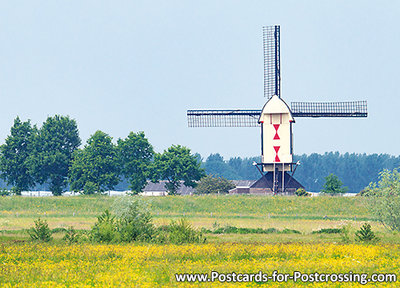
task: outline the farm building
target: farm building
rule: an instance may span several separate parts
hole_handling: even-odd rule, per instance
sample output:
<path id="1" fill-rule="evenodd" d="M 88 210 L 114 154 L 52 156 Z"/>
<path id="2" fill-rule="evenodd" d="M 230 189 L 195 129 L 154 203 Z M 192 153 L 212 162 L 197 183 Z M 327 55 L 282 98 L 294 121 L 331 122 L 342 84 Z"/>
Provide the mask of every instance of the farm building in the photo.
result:
<path id="1" fill-rule="evenodd" d="M 266 195 L 272 195 L 272 176 L 267 174 L 266 176 L 258 180 L 230 180 L 236 187 L 228 192 L 231 194 L 243 194 Z M 141 195 L 146 196 L 165 196 L 168 194 L 165 185 L 166 181 L 161 181 L 157 183 L 148 182 Z M 285 184 L 290 188 L 285 189 L 284 195 L 292 195 L 299 188 L 305 188 L 293 178 L 288 175 L 285 180 Z M 184 185 L 182 180 L 181 185 L 178 190 L 176 194 L 183 195 L 192 195 L 196 193 L 195 188 L 189 187 Z"/>

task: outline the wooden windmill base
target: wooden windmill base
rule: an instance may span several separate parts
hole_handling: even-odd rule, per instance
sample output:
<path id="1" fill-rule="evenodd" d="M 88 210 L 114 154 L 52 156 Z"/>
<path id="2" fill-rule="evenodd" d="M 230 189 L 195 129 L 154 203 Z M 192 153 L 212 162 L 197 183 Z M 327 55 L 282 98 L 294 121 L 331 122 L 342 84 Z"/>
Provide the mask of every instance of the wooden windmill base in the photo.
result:
<path id="1" fill-rule="evenodd" d="M 275 173 L 275 182 L 274 179 L 274 172 L 268 172 L 255 182 L 249 187 L 238 187 L 230 191 L 230 193 L 235 194 L 243 194 L 266 195 L 294 195 L 295 191 L 300 188 L 304 188 L 304 186 L 302 185 L 287 172 L 284 172 L 284 175 L 280 172 Z M 282 177 L 283 178 L 284 184 L 282 181 Z"/>
<path id="2" fill-rule="evenodd" d="M 268 172 L 261 177 L 261 178 L 251 185 L 249 189 L 250 189 L 249 193 L 254 194 L 272 194 L 289 195 L 293 195 L 297 189 L 302 188 L 304 189 L 304 186 L 302 185 L 293 177 L 287 172 L 281 173 L 283 172 L 276 172 L 275 174 L 272 172 Z M 276 177 L 274 181 L 274 176 Z"/>

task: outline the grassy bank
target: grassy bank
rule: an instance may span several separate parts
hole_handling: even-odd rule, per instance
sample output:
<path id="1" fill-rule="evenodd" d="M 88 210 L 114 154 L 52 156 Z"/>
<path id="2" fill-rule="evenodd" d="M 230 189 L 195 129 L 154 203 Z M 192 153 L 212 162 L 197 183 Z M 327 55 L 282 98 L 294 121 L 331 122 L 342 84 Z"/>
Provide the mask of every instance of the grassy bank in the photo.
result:
<path id="1" fill-rule="evenodd" d="M 303 197 L 241 196 L 224 195 L 218 196 L 208 195 L 206 196 L 184 196 L 150 197 L 144 198 L 149 202 L 151 210 L 154 216 L 163 215 L 207 216 L 250 217 L 266 216 L 271 217 L 314 219 L 325 217 L 336 219 L 369 218 L 368 212 L 359 197 L 329 197 L 325 196 L 309 198 Z M 45 215 L 49 217 L 92 216 L 97 215 L 106 209 L 110 208 L 115 199 L 114 197 L 100 196 L 78 196 L 74 197 L 0 197 L 0 218 L 10 215 L 27 216 Z"/>

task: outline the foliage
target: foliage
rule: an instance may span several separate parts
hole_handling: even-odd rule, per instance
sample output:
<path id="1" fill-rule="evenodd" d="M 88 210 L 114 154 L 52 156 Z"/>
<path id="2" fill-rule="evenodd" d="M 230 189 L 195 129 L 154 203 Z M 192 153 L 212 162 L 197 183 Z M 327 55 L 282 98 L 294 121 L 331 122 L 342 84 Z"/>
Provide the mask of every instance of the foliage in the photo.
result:
<path id="1" fill-rule="evenodd" d="M 118 154 L 121 170 L 121 174 L 127 178 L 130 184 L 129 188 L 136 193 L 141 192 L 144 188 L 150 175 L 150 171 L 151 161 L 154 156 L 154 149 L 146 138 L 144 132 L 135 133 L 131 132 L 126 139 L 119 139 L 117 148 L 118 150 Z"/>
<path id="2" fill-rule="evenodd" d="M 66 228 L 65 234 L 63 238 L 63 240 L 69 244 L 71 244 L 78 243 L 80 239 L 80 235 L 71 225 L 67 230 Z"/>
<path id="3" fill-rule="evenodd" d="M 154 227 L 152 223 L 152 217 L 148 208 L 148 204 L 139 198 L 134 198 L 129 196 L 117 198 L 113 205 L 113 210 L 117 220 L 117 229 L 120 234 L 120 239 L 125 242 L 142 241 L 148 241 L 152 239 L 154 232 Z"/>
<path id="4" fill-rule="evenodd" d="M 311 196 L 311 194 L 307 192 L 306 191 L 304 188 L 299 188 L 295 191 L 295 195 L 300 196 Z"/>
<path id="5" fill-rule="evenodd" d="M 92 241 L 101 243 L 122 242 L 145 241 L 149 241 L 153 238 L 155 230 L 152 221 L 151 215 L 147 207 L 147 203 L 140 199 L 129 196 L 121 197 L 116 199 L 113 205 L 114 214 L 107 210 L 101 214 L 91 231 L 91 237 Z"/>
<path id="6" fill-rule="evenodd" d="M 208 175 L 202 178 L 201 178 L 196 187 L 196 193 L 201 194 L 207 194 L 228 193 L 231 189 L 235 188 L 235 185 L 230 181 L 222 177 L 215 177 L 211 175 Z"/>
<path id="7" fill-rule="evenodd" d="M 373 231 L 372 232 L 371 225 L 368 223 L 364 223 L 360 230 L 356 231 L 355 235 L 358 241 L 363 242 L 376 242 L 378 239 Z"/>
<path id="8" fill-rule="evenodd" d="M 294 162 L 300 161 L 301 165 L 296 169 L 295 178 L 309 191 L 321 191 L 325 182 L 324 178 L 332 173 L 338 176 L 349 189 L 349 192 L 358 192 L 370 183 L 378 181 L 378 173 L 386 168 L 391 170 L 400 166 L 400 156 L 395 157 L 387 154 L 365 154 L 330 152 L 322 154 L 312 153 L 313 154 L 294 155 Z M 210 174 L 223 177 L 230 180 L 256 180 L 260 178 L 259 171 L 251 164 L 254 162 L 260 163 L 259 157 L 254 157 L 246 158 L 236 157 L 225 160 L 218 153 L 210 155 L 203 163 L 202 166 L 205 170 L 206 174 Z"/>
<path id="9" fill-rule="evenodd" d="M 32 155 L 33 144 L 37 130 L 36 126 L 31 127 L 30 120 L 22 122 L 18 116 L 14 121 L 14 123 L 11 129 L 11 134 L 5 139 L 5 143 L 0 146 L 0 176 L 6 181 L 8 185 L 12 185 L 17 195 L 20 195 L 22 190 L 28 190 L 35 185 L 34 179 L 30 172 L 28 159 L 30 155 Z"/>
<path id="10" fill-rule="evenodd" d="M 176 194 L 181 184 L 180 180 L 183 180 L 185 186 L 194 187 L 196 186 L 195 181 L 200 180 L 205 175 L 203 169 L 201 168 L 196 156 L 190 153 L 190 149 L 179 145 L 173 145 L 161 154 L 155 154 L 153 175 L 152 176 L 152 181 L 156 182 L 160 179 L 164 179 L 168 181 L 165 185 L 166 189 L 172 194 Z"/>
<path id="11" fill-rule="evenodd" d="M 316 231 L 313 231 L 312 234 L 339 234 L 343 232 L 343 228 L 323 228 Z"/>
<path id="12" fill-rule="evenodd" d="M 213 230 L 203 229 L 203 232 L 207 233 L 218 234 L 269 234 L 273 233 L 282 234 L 300 234 L 300 232 L 296 230 L 290 229 L 285 228 L 285 229 L 281 231 L 275 228 L 266 228 L 268 229 L 256 228 L 236 227 L 234 226 L 228 225 L 224 227 L 217 227 Z"/>
<path id="13" fill-rule="evenodd" d="M 163 235 L 164 237 L 163 242 L 175 244 L 194 243 L 205 243 L 206 239 L 201 232 L 195 229 L 186 219 L 182 218 L 176 221 L 172 221 L 168 226 L 164 227 L 167 233 Z"/>
<path id="14" fill-rule="evenodd" d="M 351 233 L 352 227 L 350 223 L 344 225 L 341 230 L 341 238 L 342 242 L 347 244 L 352 242 Z"/>
<path id="15" fill-rule="evenodd" d="M 68 170 L 71 163 L 73 152 L 78 148 L 81 143 L 77 126 L 76 121 L 66 116 L 55 115 L 54 117 L 48 117 L 39 130 L 35 138 L 33 151 L 29 158 L 30 168 L 37 182 L 41 184 L 49 181 L 49 188 L 53 193 L 55 195 L 60 195 L 65 190 L 67 183 Z"/>
<path id="16" fill-rule="evenodd" d="M 33 223 L 35 223 L 35 227 L 33 227 L 28 230 L 28 234 L 29 234 L 32 240 L 37 240 L 41 241 L 46 242 L 50 241 L 52 238 L 51 234 L 53 233 L 51 231 L 46 220 L 42 220 L 39 218 Z"/>
<path id="17" fill-rule="evenodd" d="M 236 159 L 232 158 L 229 162 L 224 161 L 223 157 L 218 153 L 214 154 L 210 154 L 206 160 L 204 164 L 204 169 L 208 175 L 213 175 L 222 177 L 228 179 L 240 179 L 239 172 L 234 170 L 240 169 L 241 164 L 242 160 L 238 158 Z M 255 167 L 250 166 L 253 168 Z"/>
<path id="18" fill-rule="evenodd" d="M 112 142 L 112 138 L 104 132 L 98 131 L 88 139 L 83 150 L 76 150 L 73 155 L 72 164 L 69 171 L 69 179 L 72 191 L 82 191 L 86 194 L 91 194 L 95 192 L 101 192 L 112 189 L 119 181 L 119 173 L 116 148 Z"/>
<path id="19" fill-rule="evenodd" d="M 380 178 L 378 183 L 372 183 L 366 188 L 369 192 L 366 198 L 368 205 L 373 214 L 377 217 L 377 219 L 387 227 L 392 230 L 400 231 L 400 174 L 399 170 L 395 169 L 392 171 L 386 170 L 382 171 L 379 175 Z"/>
<path id="20" fill-rule="evenodd" d="M 327 194 L 335 195 L 333 194 L 339 194 L 346 193 L 347 189 L 348 191 L 347 187 L 343 187 L 342 188 L 343 184 L 336 175 L 331 174 L 326 177 L 325 178 L 325 183 L 323 186 L 324 188 L 320 191 Z"/>
<path id="21" fill-rule="evenodd" d="M 105 210 L 99 217 L 98 215 L 97 221 L 94 225 L 91 230 L 91 240 L 95 242 L 103 243 L 118 242 L 120 239 L 119 234 L 117 228 L 115 217 L 111 214 L 109 210 Z"/>
<path id="22" fill-rule="evenodd" d="M 0 196 L 10 196 L 11 194 L 11 193 L 8 189 L 4 188 L 0 188 Z"/>

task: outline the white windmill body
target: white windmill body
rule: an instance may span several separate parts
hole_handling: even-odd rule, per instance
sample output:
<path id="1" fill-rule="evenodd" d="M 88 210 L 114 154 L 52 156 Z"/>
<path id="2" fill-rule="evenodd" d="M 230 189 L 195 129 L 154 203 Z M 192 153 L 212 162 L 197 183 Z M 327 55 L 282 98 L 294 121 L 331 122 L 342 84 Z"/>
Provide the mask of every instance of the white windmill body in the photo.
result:
<path id="1" fill-rule="evenodd" d="M 294 122 L 290 109 L 282 99 L 275 95 L 267 101 L 267 102 L 264 106 L 260 115 L 259 122 L 261 125 L 261 147 L 262 155 L 263 171 L 275 171 L 276 169 L 279 171 L 291 171 L 293 159 L 293 140 L 292 125 Z"/>

